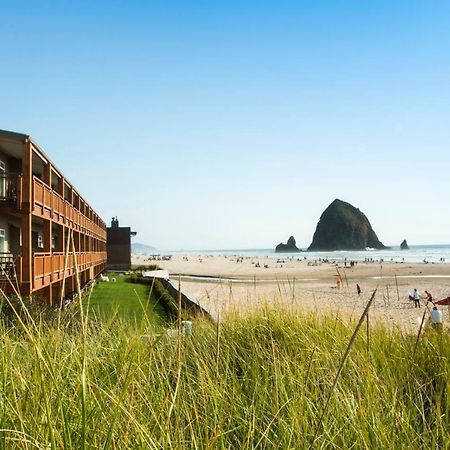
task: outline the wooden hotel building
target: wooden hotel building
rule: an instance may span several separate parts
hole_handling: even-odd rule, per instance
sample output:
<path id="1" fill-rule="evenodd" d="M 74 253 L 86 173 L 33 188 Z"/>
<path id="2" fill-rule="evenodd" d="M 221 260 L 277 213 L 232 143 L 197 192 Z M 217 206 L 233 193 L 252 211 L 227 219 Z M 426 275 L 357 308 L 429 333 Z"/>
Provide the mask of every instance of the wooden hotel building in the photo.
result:
<path id="1" fill-rule="evenodd" d="M 81 287 L 96 277 L 106 266 L 106 225 L 92 208 L 82 197 L 30 136 L 13 132 L 0 130 L 0 286 L 6 293 L 13 293 L 19 288 L 21 295 L 30 295 L 42 297 L 50 304 L 57 304 L 62 296 L 68 296 L 77 289 L 76 274 L 78 274 Z"/>

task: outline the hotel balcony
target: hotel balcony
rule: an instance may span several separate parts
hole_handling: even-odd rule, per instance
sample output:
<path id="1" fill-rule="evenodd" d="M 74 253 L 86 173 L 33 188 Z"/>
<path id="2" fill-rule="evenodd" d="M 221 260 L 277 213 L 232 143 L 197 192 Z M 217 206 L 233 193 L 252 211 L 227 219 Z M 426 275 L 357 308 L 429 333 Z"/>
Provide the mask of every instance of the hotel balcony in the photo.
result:
<path id="1" fill-rule="evenodd" d="M 66 280 L 75 275 L 74 255 L 69 253 L 65 262 L 65 254 L 62 252 L 47 253 L 43 252 L 33 252 L 33 291 L 37 291 L 41 289 L 63 280 L 65 274 Z M 0 253 L 0 287 L 6 292 L 10 293 L 20 289 L 22 282 L 22 256 L 15 257 L 9 253 Z M 92 271 L 89 278 L 92 279 L 103 269 L 106 261 L 106 252 L 76 252 L 78 272 Z"/>
<path id="2" fill-rule="evenodd" d="M 78 209 L 38 177 L 34 176 L 32 186 L 32 198 L 31 211 L 34 216 L 40 217 L 71 228 L 75 231 L 77 231 L 100 240 L 106 242 L 106 231 L 103 222 L 93 215 L 88 208 L 84 208 L 86 213 Z M 0 174 L 0 210 L 19 211 L 25 206 L 22 201 L 22 178 L 21 174 L 13 173 Z"/>
<path id="3" fill-rule="evenodd" d="M 82 286 L 95 278 L 106 266 L 106 244 L 107 238 L 106 225 L 94 210 L 33 140 L 27 135 L 0 130 L 0 279 L 2 288 L 14 291 L 13 281 L 23 294 L 42 296 L 52 305 L 52 299 L 59 298 L 59 292 L 64 284 L 67 296 L 74 292 L 77 277 Z M 75 274 L 75 257 L 76 255 L 78 274 Z M 66 278 L 67 283 L 61 283 Z"/>
<path id="4" fill-rule="evenodd" d="M 21 191 L 21 185 L 22 179 L 21 174 L 17 173 L 2 173 L 0 176 L 0 207 L 7 207 L 16 209 L 20 209 L 21 205 L 20 195 Z"/>
<path id="5" fill-rule="evenodd" d="M 106 242 L 106 230 L 103 223 L 95 216 L 93 221 L 90 217 L 90 213 L 86 214 L 74 206 L 49 186 L 37 177 L 33 177 L 32 204 L 32 211 L 33 215 L 44 218 L 68 227 L 87 235 Z"/>

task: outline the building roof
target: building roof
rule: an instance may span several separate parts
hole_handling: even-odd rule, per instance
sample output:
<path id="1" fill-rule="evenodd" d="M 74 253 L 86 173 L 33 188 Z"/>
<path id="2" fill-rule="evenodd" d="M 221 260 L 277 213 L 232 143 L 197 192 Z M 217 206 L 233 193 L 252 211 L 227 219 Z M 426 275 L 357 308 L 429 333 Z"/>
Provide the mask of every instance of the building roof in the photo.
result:
<path id="1" fill-rule="evenodd" d="M 6 130 L 1 130 L 0 128 L 0 136 L 4 136 L 9 137 L 13 139 L 17 139 L 21 141 L 32 138 L 28 135 L 22 134 L 23 133 L 14 132 Z"/>

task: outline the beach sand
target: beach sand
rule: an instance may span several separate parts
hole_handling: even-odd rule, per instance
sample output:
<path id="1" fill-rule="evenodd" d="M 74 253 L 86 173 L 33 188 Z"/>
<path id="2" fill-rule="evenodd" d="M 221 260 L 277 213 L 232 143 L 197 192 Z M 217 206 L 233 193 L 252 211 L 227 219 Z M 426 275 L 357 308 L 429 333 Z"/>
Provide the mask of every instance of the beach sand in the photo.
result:
<path id="1" fill-rule="evenodd" d="M 318 265 L 312 265 L 313 261 L 304 260 L 302 255 L 297 259 L 287 259 L 282 256 L 242 259 L 238 256 L 174 255 L 170 261 L 147 261 L 144 256 L 133 256 L 133 265 L 157 264 L 162 268 L 168 270 L 174 280 L 181 274 L 182 291 L 195 298 L 215 316 L 219 315 L 225 319 L 230 314 L 247 314 L 267 306 L 273 306 L 287 308 L 292 311 L 311 311 L 317 314 L 336 314 L 357 318 L 362 312 L 373 291 L 378 289 L 369 317 L 373 323 L 380 321 L 389 327 L 399 327 L 403 329 L 416 329 L 420 324 L 426 301 L 422 300 L 420 309 L 414 307 L 413 303 L 408 300 L 408 295 L 416 287 L 425 299 L 424 290 L 431 291 L 435 300 L 450 296 L 450 264 L 443 263 L 439 264 L 379 262 L 369 263 L 359 262 L 353 267 L 345 266 L 343 261 L 332 261 Z M 449 324 L 449 307 L 442 307 L 444 322 Z M 356 290 L 356 282 L 362 287 L 362 294 L 358 296 Z M 339 289 L 336 281 L 340 276 L 342 283 Z M 201 279 L 190 278 L 185 276 L 205 277 Z M 277 259 L 284 259 L 284 263 L 277 263 Z M 255 267 L 258 262 L 261 267 Z"/>

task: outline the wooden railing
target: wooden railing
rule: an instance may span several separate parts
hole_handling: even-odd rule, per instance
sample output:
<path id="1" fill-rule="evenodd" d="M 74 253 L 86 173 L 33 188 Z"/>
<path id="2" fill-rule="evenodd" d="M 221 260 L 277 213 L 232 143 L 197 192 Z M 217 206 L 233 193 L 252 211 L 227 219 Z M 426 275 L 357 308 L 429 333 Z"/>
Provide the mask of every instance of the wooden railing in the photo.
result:
<path id="1" fill-rule="evenodd" d="M 11 253 L 0 253 L 0 268 L 1 266 L 0 275 L 0 279 L 4 282 L 9 282 L 13 283 L 15 288 L 21 283 L 22 263 L 22 258 L 19 256 L 15 258 Z M 10 291 L 7 284 L 6 290 Z"/>
<path id="2" fill-rule="evenodd" d="M 33 289 L 39 289 L 57 281 L 62 280 L 64 275 L 64 264 L 65 254 L 62 252 L 56 252 L 54 253 L 34 253 L 33 258 Z M 95 267 L 106 263 L 106 252 L 76 252 L 77 259 L 78 271 L 82 272 L 92 267 Z M 66 278 L 75 274 L 74 263 L 74 255 L 69 253 L 66 268 Z"/>
<path id="3" fill-rule="evenodd" d="M 21 208 L 21 191 L 22 179 L 21 174 L 17 173 L 0 173 L 0 202 L 3 203 L 14 204 L 17 208 Z"/>
<path id="4" fill-rule="evenodd" d="M 106 243 L 106 227 L 97 224 L 78 210 L 49 186 L 37 177 L 33 177 L 33 213 L 37 215 L 67 226 L 86 235 L 93 237 Z"/>

